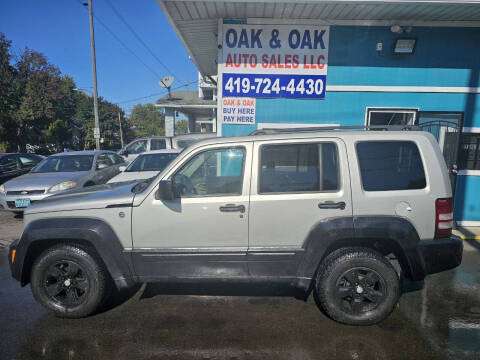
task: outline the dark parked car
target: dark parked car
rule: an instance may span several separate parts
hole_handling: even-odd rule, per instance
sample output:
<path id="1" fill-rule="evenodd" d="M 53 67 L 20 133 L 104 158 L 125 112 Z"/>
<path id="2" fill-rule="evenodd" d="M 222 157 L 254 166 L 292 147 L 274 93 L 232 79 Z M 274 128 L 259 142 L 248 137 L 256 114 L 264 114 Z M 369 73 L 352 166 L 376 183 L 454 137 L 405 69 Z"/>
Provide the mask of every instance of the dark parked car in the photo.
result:
<path id="1" fill-rule="evenodd" d="M 2 184 L 8 180 L 21 175 L 27 173 L 42 160 L 45 158 L 41 155 L 22 153 L 5 153 L 0 155 L 0 184 Z"/>

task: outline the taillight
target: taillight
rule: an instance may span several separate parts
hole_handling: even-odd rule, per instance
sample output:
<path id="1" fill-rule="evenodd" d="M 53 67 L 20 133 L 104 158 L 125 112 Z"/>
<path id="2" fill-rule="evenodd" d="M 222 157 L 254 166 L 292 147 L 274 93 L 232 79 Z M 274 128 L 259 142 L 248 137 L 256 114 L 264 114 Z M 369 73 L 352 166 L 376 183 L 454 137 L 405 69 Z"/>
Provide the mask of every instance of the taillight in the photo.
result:
<path id="1" fill-rule="evenodd" d="M 452 233 L 453 221 L 453 205 L 452 198 L 444 198 L 442 199 L 436 199 L 435 206 L 436 211 L 435 220 L 435 238 L 449 237 Z"/>

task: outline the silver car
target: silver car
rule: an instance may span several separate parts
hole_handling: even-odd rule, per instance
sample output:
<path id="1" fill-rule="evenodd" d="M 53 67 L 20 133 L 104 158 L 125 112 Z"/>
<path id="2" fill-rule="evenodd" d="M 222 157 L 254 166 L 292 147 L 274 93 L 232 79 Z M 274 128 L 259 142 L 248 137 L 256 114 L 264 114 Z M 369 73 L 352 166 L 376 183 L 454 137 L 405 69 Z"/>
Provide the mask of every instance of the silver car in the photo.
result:
<path id="1" fill-rule="evenodd" d="M 125 160 L 114 152 L 110 151 L 80 151 L 76 152 L 69 152 L 52 155 L 42 161 L 28 173 L 6 182 L 0 186 L 0 209 L 21 212 L 31 204 L 47 197 L 70 189 L 101 184 L 105 183 L 120 172 L 119 167 L 126 165 Z"/>

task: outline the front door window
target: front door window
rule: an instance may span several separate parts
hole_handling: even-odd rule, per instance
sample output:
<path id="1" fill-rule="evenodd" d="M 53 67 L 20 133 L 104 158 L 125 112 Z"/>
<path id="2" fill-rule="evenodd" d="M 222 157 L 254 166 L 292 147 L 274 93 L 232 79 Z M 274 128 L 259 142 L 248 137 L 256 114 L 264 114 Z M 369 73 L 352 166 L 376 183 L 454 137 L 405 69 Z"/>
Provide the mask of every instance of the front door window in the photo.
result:
<path id="1" fill-rule="evenodd" d="M 209 196 L 236 195 L 240 195 L 242 191 L 243 167 L 245 152 L 244 148 L 227 148 L 204 151 L 196 155 L 173 177 L 173 181 L 177 196 L 182 197 Z"/>

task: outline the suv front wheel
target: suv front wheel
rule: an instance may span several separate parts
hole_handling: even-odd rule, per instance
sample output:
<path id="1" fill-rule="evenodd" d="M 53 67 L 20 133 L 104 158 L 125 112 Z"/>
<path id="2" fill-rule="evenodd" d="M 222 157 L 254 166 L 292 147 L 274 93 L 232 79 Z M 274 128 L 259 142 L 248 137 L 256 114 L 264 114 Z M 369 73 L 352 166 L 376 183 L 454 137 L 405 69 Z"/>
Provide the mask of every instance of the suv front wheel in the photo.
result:
<path id="1" fill-rule="evenodd" d="M 102 303 L 106 295 L 107 279 L 106 273 L 97 257 L 91 254 L 81 247 L 76 245 L 61 244 L 46 250 L 37 258 L 32 267 L 31 274 L 31 286 L 33 295 L 39 303 L 59 317 L 74 318 L 84 317 L 93 313 Z"/>
<path id="2" fill-rule="evenodd" d="M 372 325 L 384 320 L 393 310 L 400 296 L 400 283 L 397 273 L 389 261 L 379 253 L 367 248 L 348 248 L 338 250 L 329 255 L 322 263 L 317 274 L 314 294 L 318 305 L 333 319 L 342 323 L 354 325 Z"/>

